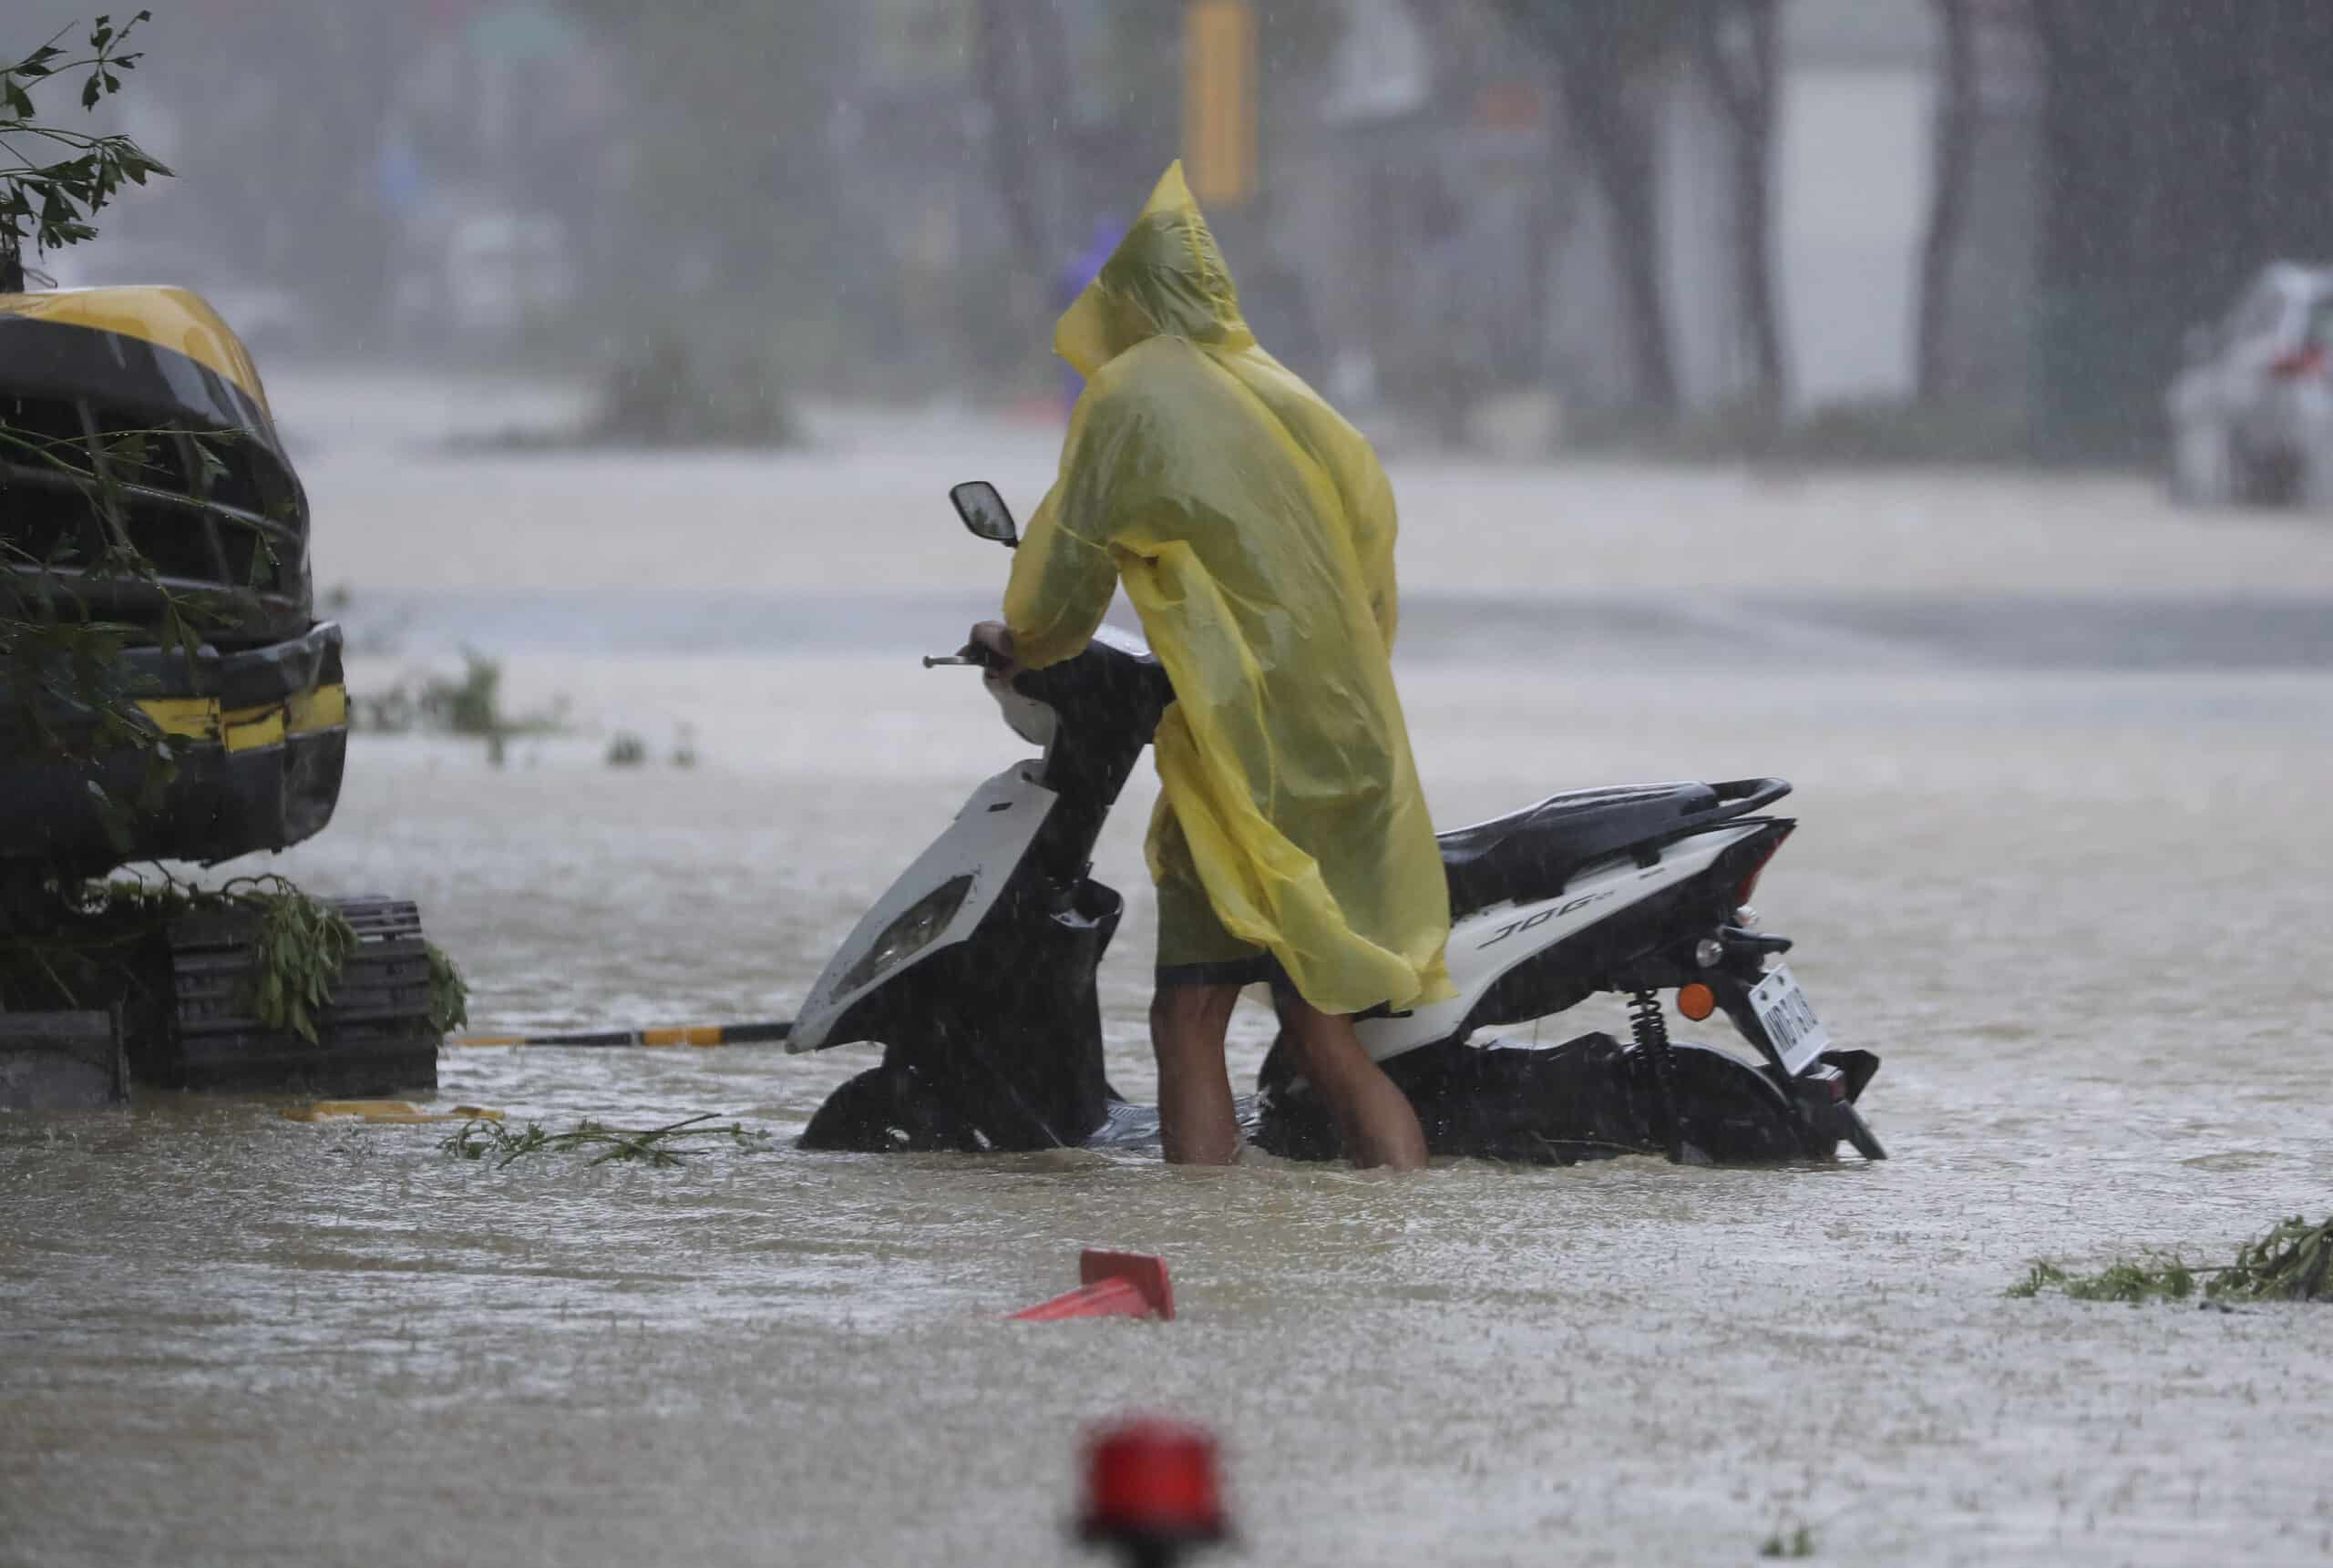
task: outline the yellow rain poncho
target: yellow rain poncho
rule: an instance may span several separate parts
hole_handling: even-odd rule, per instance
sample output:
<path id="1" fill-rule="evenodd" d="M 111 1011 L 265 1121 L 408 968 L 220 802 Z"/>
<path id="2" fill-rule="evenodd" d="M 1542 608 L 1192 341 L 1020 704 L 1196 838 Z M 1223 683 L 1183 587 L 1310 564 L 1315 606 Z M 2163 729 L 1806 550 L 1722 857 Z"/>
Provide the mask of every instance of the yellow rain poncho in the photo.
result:
<path id="1" fill-rule="evenodd" d="M 1154 741 L 1163 793 L 1149 836 L 1149 866 L 1160 886 L 1163 964 L 1228 956 L 1173 950 L 1177 909 L 1211 909 L 1218 933 L 1274 956 L 1309 1003 L 1332 1014 L 1413 1006 L 1450 995 L 1443 958 L 1450 922 L 1445 876 L 1412 757 L 1389 662 L 1396 620 L 1392 489 L 1363 437 L 1259 345 L 1239 315 L 1234 285 L 1177 165 L 1168 169 L 1125 241 L 1056 327 L 1054 347 L 1088 382 L 1073 413 L 1057 481 L 1033 519 L 1014 562 L 1003 610 L 1023 662 L 1041 669 L 1084 648 L 1121 581 L 1177 692 Z"/>

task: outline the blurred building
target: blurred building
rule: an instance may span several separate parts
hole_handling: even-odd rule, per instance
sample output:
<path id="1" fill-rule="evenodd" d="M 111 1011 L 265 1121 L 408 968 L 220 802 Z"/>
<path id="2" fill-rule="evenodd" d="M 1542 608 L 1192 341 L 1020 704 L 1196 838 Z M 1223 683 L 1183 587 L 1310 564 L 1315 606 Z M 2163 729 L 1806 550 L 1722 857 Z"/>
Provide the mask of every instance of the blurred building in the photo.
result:
<path id="1" fill-rule="evenodd" d="M 1938 400 L 1963 408 L 1983 408 L 2011 426 L 2023 426 L 2034 415 L 2039 367 L 2034 343 L 2040 315 L 2043 185 L 2046 170 L 2043 124 L 2045 60 L 2029 0 L 1969 0 L 1968 173 L 1958 212 L 1958 235 L 1943 268 L 1940 333 L 1933 377 Z M 1935 137 L 1951 135 L 1940 60 Z"/>
<path id="2" fill-rule="evenodd" d="M 977 355 L 968 347 L 969 272 L 1000 250 L 1004 239 L 991 185 L 968 174 L 964 147 L 981 137 L 986 109 L 974 90 L 971 65 L 973 35 L 967 7 L 920 0 L 868 0 L 852 9 L 844 45 L 849 67 L 837 82 L 827 141 L 838 171 L 834 227 L 837 247 L 853 260 L 838 280 L 840 306 L 866 361 L 854 374 L 910 391 L 953 389 L 968 374 Z"/>
<path id="3" fill-rule="evenodd" d="M 621 187 L 625 149 L 616 63 L 606 45 L 572 19 L 529 0 L 440 1 L 415 16 L 404 60 L 394 67 L 367 175 L 388 230 L 391 264 L 386 305 L 392 326 L 408 344 L 439 333 L 488 343 L 563 321 L 586 281 L 620 276 L 630 235 L 612 194 Z"/>
<path id="4" fill-rule="evenodd" d="M 1280 251 L 1302 260 L 1349 384 L 1398 394 L 1445 360 L 1466 364 L 1484 388 L 1551 384 L 1576 414 L 1628 402 L 1633 374 L 1602 202 L 1568 139 L 1548 68 L 1484 5 L 1347 0 L 1348 32 L 1314 113 L 1274 159 L 1269 178 Z M 1788 8 L 1774 165 L 1775 269 L 1797 404 L 1901 395 L 1911 388 L 1915 264 L 1927 210 L 1934 26 L 1923 0 L 1797 0 Z M 1656 119 L 1661 260 L 1680 393 L 1688 410 L 1722 406 L 1749 386 L 1743 330 L 1728 282 L 1730 164 L 1724 128 L 1699 75 L 1680 63 L 1661 83 Z M 2014 228 L 2006 211 L 1988 221 Z"/>
<path id="5" fill-rule="evenodd" d="M 1331 395 L 1355 408 L 1382 400 L 1425 407 L 1447 422 L 1458 406 L 1501 384 L 1537 384 L 1545 367 L 1551 249 L 1576 214 L 1576 193 L 1554 179 L 1549 108 L 1538 73 L 1514 70 L 1514 51 L 1487 8 L 1465 5 L 1431 20 L 1403 0 L 1347 0 L 1342 33 L 1307 99 L 1272 104 L 1265 122 L 1272 131 L 1261 198 L 1269 207 L 1269 248 L 1296 272 L 1321 341 Z"/>
<path id="6" fill-rule="evenodd" d="M 1185 150 L 1187 0 L 683 0 L 655 9 L 612 0 L 180 0 L 142 28 L 139 75 L 95 123 L 127 127 L 181 176 L 124 196 L 98 246 L 60 264 L 74 278 L 173 277 L 237 299 L 232 315 L 368 352 L 424 324 L 491 345 L 532 324 L 593 348 L 612 330 L 688 330 L 783 354 L 799 377 L 848 394 L 1023 398 L 1053 390 L 1046 329 L 1103 233 L 1124 223 L 1164 164 Z M 1922 279 L 1937 281 L 1923 388 L 1930 399 L 2029 427 L 2036 447 L 2130 457 L 2145 453 L 2184 329 L 2221 311 L 2266 261 L 2333 258 L 2333 4 L 2311 0 L 1957 0 L 1972 30 L 1965 75 L 1939 47 L 1939 0 L 1784 0 L 1772 169 L 1772 258 L 1792 408 L 1905 397 L 1920 368 Z M 1465 434 L 1477 408 L 1525 404 L 1582 425 L 1636 402 L 1637 361 L 1602 196 L 1570 137 L 1557 71 L 1493 0 L 1250 0 L 1255 179 L 1209 207 L 1263 342 L 1350 408 Z M 1731 272 L 1733 148 L 1705 76 L 1681 48 L 1643 84 L 1658 192 L 1656 263 L 1683 412 L 1723 410 L 1753 387 L 1757 363 Z M 1949 243 L 1927 244 L 1939 149 L 1967 138 Z M 9 28 L 33 40 L 85 14 L 75 0 L 21 0 Z"/>

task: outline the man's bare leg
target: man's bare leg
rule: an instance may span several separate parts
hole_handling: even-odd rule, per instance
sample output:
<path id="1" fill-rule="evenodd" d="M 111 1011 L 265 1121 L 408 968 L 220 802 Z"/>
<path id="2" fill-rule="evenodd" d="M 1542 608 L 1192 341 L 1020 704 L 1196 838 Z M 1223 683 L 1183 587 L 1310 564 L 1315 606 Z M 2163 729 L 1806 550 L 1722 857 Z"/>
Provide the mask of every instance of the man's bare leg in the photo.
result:
<path id="1" fill-rule="evenodd" d="M 1226 1165 L 1237 1162 L 1241 1144 L 1225 1059 L 1227 1027 L 1241 989 L 1236 983 L 1164 986 L 1156 992 L 1149 1015 L 1158 1073 L 1162 1142 L 1165 1158 L 1169 1163 Z"/>
<path id="2" fill-rule="evenodd" d="M 1414 1170 L 1425 1165 L 1428 1154 L 1413 1105 L 1362 1048 L 1350 1018 L 1324 1013 L 1284 992 L 1279 999 L 1280 1017 L 1304 1077 L 1324 1097 L 1338 1125 L 1348 1159 L 1354 1166 Z"/>

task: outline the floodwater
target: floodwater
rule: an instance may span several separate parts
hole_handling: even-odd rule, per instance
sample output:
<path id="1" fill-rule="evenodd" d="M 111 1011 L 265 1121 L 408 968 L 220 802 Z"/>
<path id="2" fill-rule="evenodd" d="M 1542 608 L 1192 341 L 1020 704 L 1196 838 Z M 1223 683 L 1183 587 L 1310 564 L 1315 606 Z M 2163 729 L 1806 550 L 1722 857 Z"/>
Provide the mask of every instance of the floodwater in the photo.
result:
<path id="1" fill-rule="evenodd" d="M 2321 1562 L 2333 1545 L 2333 1311 L 2297 1306 L 2224 1312 L 2003 1298 L 2035 1255 L 2089 1265 L 2143 1246 L 2213 1259 L 2279 1216 L 2333 1204 L 2324 940 L 2333 852 L 2333 528 L 2279 518 L 2174 517 L 2133 483 L 1908 477 L 1796 480 L 1399 463 L 1412 606 L 1401 671 L 1413 738 L 1438 818 L 1455 824 L 1563 788 L 1658 777 L 1786 774 L 1800 823 L 1757 899 L 1836 1037 L 1885 1058 L 1864 1103 L 1890 1163 L 1723 1173 L 1633 1159 L 1555 1171 L 1446 1162 L 1411 1180 L 1274 1163 L 1177 1173 L 1141 1154 L 884 1158 L 802 1154 L 789 1139 L 861 1050 L 449 1051 L 438 1096 L 564 1127 L 583 1115 L 639 1126 L 709 1110 L 776 1135 L 665 1172 L 539 1155 L 500 1170 L 439 1153 L 440 1128 L 297 1125 L 266 1101 L 143 1094 L 128 1112 L 0 1119 L 0 1563 L 1064 1563 L 1080 1424 L 1125 1409 L 1168 1409 L 1218 1430 L 1247 1560 L 1294 1563 L 1743 1562 L 1803 1523 L 1825 1561 Z M 303 466 L 319 509 L 319 580 L 350 582 L 360 688 L 470 642 L 506 658 L 511 707 L 570 698 L 574 733 L 514 744 L 498 772 L 468 743 L 360 736 L 336 825 L 277 865 L 321 891 L 408 894 L 468 971 L 482 1028 L 601 1027 L 785 1016 L 859 910 L 985 775 L 1021 753 L 965 671 L 920 669 L 992 591 L 1003 558 L 955 532 L 940 490 L 982 467 L 1032 499 L 1046 459 L 1042 434 L 956 424 L 891 450 L 846 421 L 827 451 L 777 459 L 451 459 L 394 450 L 324 388 Z M 1089 1243 L 1165 1254 L 1183 1315 L 1175 1324 L 1009 1325 L 1002 1314 L 1064 1288 Z M 1112 1076 L 1147 1092 L 1140 777 L 1103 847 L 1098 874 L 1134 896 L 1103 989 Z M 649 767 L 601 765 L 615 728 L 650 743 Z M 1238 1024 L 1234 1066 L 1252 1071 L 1265 1020 Z M 1549 1029 L 1608 1027 L 1618 1011 L 1591 1003 Z"/>

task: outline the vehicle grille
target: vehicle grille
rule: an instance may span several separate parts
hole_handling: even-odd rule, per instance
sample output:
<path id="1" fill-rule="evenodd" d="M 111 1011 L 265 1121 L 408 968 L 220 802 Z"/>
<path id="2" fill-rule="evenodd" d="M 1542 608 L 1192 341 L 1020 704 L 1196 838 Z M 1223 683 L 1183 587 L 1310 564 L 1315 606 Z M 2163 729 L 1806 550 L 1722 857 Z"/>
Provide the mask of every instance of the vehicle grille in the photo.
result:
<path id="1" fill-rule="evenodd" d="M 179 418 L 82 400 L 0 393 L 0 563 L 17 573 L 46 572 L 97 617 L 151 625 L 163 609 L 155 585 L 98 568 L 109 546 L 127 545 L 148 563 L 163 590 L 192 599 L 205 636 L 223 645 L 272 641 L 304 630 L 310 618 L 305 500 L 291 471 L 266 444 L 240 433 L 194 427 Z"/>

